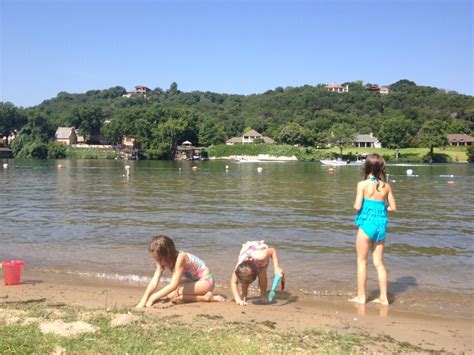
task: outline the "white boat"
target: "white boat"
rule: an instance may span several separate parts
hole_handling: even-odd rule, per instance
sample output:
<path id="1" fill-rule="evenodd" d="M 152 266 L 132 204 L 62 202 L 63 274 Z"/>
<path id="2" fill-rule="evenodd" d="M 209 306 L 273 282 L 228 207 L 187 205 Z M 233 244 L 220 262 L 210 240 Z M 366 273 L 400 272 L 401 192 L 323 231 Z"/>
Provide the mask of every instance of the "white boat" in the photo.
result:
<path id="1" fill-rule="evenodd" d="M 231 159 L 240 163 L 252 163 L 259 162 L 257 163 L 274 162 L 282 162 L 291 161 L 295 161 L 298 159 L 295 157 L 273 157 L 267 154 L 260 154 L 257 156 L 238 156 L 234 157 Z"/>
<path id="2" fill-rule="evenodd" d="M 320 161 L 323 165 L 340 166 L 354 166 L 354 165 L 358 166 L 363 164 L 365 162 L 361 160 L 353 161 L 335 160 L 320 160 Z"/>
<path id="3" fill-rule="evenodd" d="M 247 163 L 262 162 L 262 160 L 253 158 L 245 158 L 241 157 L 243 158 L 237 159 L 237 162 L 242 163 Z"/>

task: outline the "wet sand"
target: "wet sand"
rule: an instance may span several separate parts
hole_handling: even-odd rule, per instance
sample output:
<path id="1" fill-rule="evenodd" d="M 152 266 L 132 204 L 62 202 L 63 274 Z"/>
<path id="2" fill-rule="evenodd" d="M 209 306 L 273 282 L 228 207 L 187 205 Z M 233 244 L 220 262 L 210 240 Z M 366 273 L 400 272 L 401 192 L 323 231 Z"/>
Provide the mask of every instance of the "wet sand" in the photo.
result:
<path id="1" fill-rule="evenodd" d="M 406 301 L 415 296 L 394 299 L 392 306 L 386 307 L 374 304 L 356 305 L 347 302 L 345 296 L 331 295 L 308 295 L 292 292 L 278 293 L 276 304 L 268 305 L 251 304 L 246 307 L 239 307 L 234 302 L 187 304 L 173 305 L 167 302 L 155 304 L 154 308 L 143 310 L 165 316 L 179 316 L 182 322 L 192 322 L 196 316 L 205 314 L 210 317 L 221 318 L 227 322 L 254 321 L 260 323 L 267 322 L 279 329 L 288 329 L 303 330 L 309 328 L 337 331 L 343 333 L 368 333 L 373 336 L 389 336 L 400 342 L 408 342 L 424 349 L 457 353 L 472 353 L 474 346 L 474 325 L 472 313 L 472 303 L 456 305 L 456 300 L 449 301 L 453 296 L 440 294 L 415 302 Z M 122 285 L 86 280 L 67 275 L 26 271 L 22 278 L 22 284 L 15 286 L 5 286 L 2 279 L 0 287 L 0 303 L 13 302 L 41 302 L 102 309 L 115 308 L 132 308 L 138 301 L 142 294 L 144 287 Z M 230 290 L 221 288 L 214 291 L 231 299 Z M 440 305 L 453 304 L 452 309 Z"/>

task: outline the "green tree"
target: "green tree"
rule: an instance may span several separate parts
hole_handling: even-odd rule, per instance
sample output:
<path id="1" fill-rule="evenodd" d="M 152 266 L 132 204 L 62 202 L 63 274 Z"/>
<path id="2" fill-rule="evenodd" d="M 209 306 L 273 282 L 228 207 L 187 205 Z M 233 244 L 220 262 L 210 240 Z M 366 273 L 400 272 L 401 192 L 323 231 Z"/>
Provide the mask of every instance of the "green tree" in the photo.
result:
<path id="1" fill-rule="evenodd" d="M 424 123 L 420 130 L 418 134 L 419 144 L 424 147 L 429 147 L 430 149 L 429 155 L 433 158 L 433 151 L 435 147 L 439 147 L 446 146 L 448 143 L 447 135 L 445 129 L 445 125 L 443 121 L 437 120 L 431 120 Z"/>
<path id="2" fill-rule="evenodd" d="M 80 134 L 90 137 L 93 137 L 100 133 L 103 122 L 105 116 L 103 111 L 100 107 L 96 107 L 84 105 L 83 106 L 74 108 L 69 119 L 70 124 L 79 130 Z"/>
<path id="3" fill-rule="evenodd" d="M 103 125 L 101 131 L 102 134 L 106 140 L 113 144 L 117 144 L 121 143 L 125 135 L 125 133 L 123 125 L 118 119 L 112 119 L 110 122 Z"/>
<path id="4" fill-rule="evenodd" d="M 16 130 L 20 129 L 27 121 L 25 117 L 16 106 L 11 103 L 7 102 L 0 102 L 0 139 L 5 136 L 7 137 Z"/>
<path id="5" fill-rule="evenodd" d="M 468 161 L 470 163 L 474 163 L 474 145 L 471 145 L 467 147 L 467 151 Z"/>
<path id="6" fill-rule="evenodd" d="M 54 131 L 43 114 L 37 110 L 31 110 L 28 114 L 28 120 L 27 122 L 18 133 L 17 137 L 12 142 L 11 147 L 16 157 L 33 158 L 46 158 L 48 149 L 47 146 L 47 142 L 54 137 Z"/>
<path id="7" fill-rule="evenodd" d="M 226 136 L 225 129 L 223 125 L 215 120 L 211 119 L 204 119 L 199 126 L 199 130 L 198 137 L 200 145 L 205 146 L 220 144 L 225 142 Z"/>
<path id="8" fill-rule="evenodd" d="M 167 92 L 168 95 L 171 96 L 175 95 L 179 93 L 178 88 L 178 84 L 176 82 L 172 82 Z"/>
<path id="9" fill-rule="evenodd" d="M 157 151 L 161 159 L 173 159 L 175 155 L 178 144 L 186 140 L 193 142 L 197 142 L 197 129 L 195 123 L 200 119 L 194 112 L 187 110 L 170 110 L 165 113 L 165 118 L 156 126 L 152 130 L 152 141 L 149 148 Z"/>
<path id="10" fill-rule="evenodd" d="M 447 133 L 461 133 L 470 134 L 471 130 L 469 126 L 469 122 L 464 120 L 456 119 L 450 119 L 448 123 L 447 130 L 446 128 Z"/>
<path id="11" fill-rule="evenodd" d="M 355 139 L 355 133 L 354 129 L 347 124 L 343 123 L 339 123 L 332 126 L 330 131 L 332 131 L 328 137 L 329 143 L 330 143 L 340 148 L 340 156 L 342 157 L 343 148 L 350 145 L 354 143 Z"/>
<path id="12" fill-rule="evenodd" d="M 301 145 L 308 146 L 312 141 L 311 132 L 300 125 L 294 122 L 290 122 L 281 127 L 280 131 L 276 138 L 280 142 L 285 144 L 296 145 L 296 144 Z"/>
<path id="13" fill-rule="evenodd" d="M 378 138 L 383 145 L 390 148 L 405 148 L 410 146 L 415 129 L 414 124 L 403 116 L 399 116 L 388 119 L 383 122 L 380 130 L 378 134 Z"/>

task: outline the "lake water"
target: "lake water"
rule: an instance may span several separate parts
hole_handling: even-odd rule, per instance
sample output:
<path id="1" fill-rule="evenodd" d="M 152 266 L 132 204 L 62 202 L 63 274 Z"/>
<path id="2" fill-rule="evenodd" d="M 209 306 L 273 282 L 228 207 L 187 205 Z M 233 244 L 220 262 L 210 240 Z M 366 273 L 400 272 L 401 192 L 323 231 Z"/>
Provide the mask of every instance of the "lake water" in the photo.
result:
<path id="1" fill-rule="evenodd" d="M 240 163 L 227 161 L 191 162 L 62 160 L 52 161 L 10 160 L 8 169 L 0 169 L 0 260 L 25 259 L 31 269 L 80 275 L 92 278 L 108 279 L 123 283 L 145 283 L 153 271 L 153 262 L 147 252 L 147 245 L 152 235 L 166 234 L 172 237 L 179 247 L 203 258 L 216 276 L 218 285 L 227 285 L 242 242 L 249 240 L 264 240 L 279 251 L 282 265 L 287 275 L 287 287 L 310 293 L 323 289 L 355 288 L 355 233 L 353 204 L 356 182 L 362 178 L 360 167 L 338 166 L 333 175 L 328 174 L 328 168 L 317 163 L 288 162 L 278 163 Z M 390 218 L 385 258 L 392 290 L 410 288 L 473 293 L 473 234 L 474 226 L 473 197 L 474 167 L 465 163 L 428 166 L 392 166 L 388 167 L 399 211 Z M 406 177 L 406 169 L 412 169 L 420 177 Z M 124 176 L 126 164 L 131 166 L 129 177 Z M 370 266 L 370 279 L 375 280 L 374 269 Z M 191 170 L 194 164 L 200 168 L 196 173 Z M 453 174 L 453 180 L 439 176 Z M 256 172 L 258 166 L 263 168 L 261 173 Z"/>

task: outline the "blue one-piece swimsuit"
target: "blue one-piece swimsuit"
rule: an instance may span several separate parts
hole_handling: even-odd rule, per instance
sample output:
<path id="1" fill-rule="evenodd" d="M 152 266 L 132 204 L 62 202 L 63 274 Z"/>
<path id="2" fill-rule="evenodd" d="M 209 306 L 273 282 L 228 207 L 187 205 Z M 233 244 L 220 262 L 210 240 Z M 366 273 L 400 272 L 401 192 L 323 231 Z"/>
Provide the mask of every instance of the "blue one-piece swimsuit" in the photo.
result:
<path id="1" fill-rule="evenodd" d="M 385 239 L 387 223 L 387 210 L 385 205 L 385 201 L 377 200 L 373 200 L 364 198 L 361 209 L 358 212 L 355 217 L 355 224 L 369 237 L 372 242 L 379 242 Z"/>

